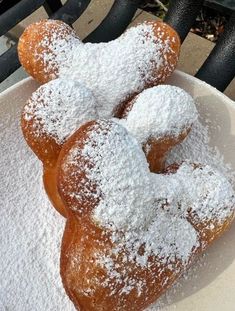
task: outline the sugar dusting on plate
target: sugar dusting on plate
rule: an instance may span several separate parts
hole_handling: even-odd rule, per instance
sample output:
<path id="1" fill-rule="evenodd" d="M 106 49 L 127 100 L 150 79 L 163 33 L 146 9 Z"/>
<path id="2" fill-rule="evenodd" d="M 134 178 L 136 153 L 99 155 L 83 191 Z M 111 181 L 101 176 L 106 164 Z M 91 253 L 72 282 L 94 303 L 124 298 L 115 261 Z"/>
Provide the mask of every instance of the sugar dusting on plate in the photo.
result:
<path id="1" fill-rule="evenodd" d="M 0 126 L 0 177 L 1 181 L 0 188 L 0 199 L 1 203 L 0 214 L 0 226 L 1 230 L 0 247 L 1 251 L 0 262 L 0 311 L 7 310 L 17 311 L 21 310 L 28 311 L 36 310 L 44 311 L 46 310 L 51 311 L 58 310 L 75 311 L 74 307 L 65 293 L 60 277 L 59 270 L 60 245 L 65 223 L 64 219 L 54 211 L 45 194 L 42 183 L 42 167 L 38 160 L 29 149 L 24 141 L 19 124 L 21 107 L 16 112 L 12 109 L 11 113 L 1 113 Z"/>

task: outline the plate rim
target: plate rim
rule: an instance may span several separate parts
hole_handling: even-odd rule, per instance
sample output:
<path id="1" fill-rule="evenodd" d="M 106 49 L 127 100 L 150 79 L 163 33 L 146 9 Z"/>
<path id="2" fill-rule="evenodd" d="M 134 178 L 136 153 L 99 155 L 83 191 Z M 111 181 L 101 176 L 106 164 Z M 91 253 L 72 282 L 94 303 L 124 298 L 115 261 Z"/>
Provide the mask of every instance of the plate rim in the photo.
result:
<path id="1" fill-rule="evenodd" d="M 235 108 L 235 101 L 234 101 L 226 95 L 214 87 L 204 81 L 201 80 L 191 75 L 180 70 L 176 69 L 169 78 L 173 76 L 174 76 L 174 74 L 191 81 L 195 83 L 195 80 L 197 85 L 203 86 L 209 89 L 212 93 L 221 98 L 222 101 L 226 101 L 229 104 L 234 108 Z M 30 82 L 29 81 L 38 83 L 37 81 L 30 76 L 30 77 L 25 78 L 11 86 L 2 92 L 0 94 L 0 100 L 11 92 L 22 86 L 28 82 Z"/>

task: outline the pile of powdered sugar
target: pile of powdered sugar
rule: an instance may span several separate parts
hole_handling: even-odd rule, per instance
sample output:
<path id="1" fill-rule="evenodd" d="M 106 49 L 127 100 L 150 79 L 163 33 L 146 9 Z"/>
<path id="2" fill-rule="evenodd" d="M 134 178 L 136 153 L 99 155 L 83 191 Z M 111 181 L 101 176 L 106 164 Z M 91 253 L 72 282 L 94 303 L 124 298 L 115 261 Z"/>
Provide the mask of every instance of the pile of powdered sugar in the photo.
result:
<path id="1" fill-rule="evenodd" d="M 145 143 L 149 137 L 156 138 L 168 136 L 173 137 L 177 137 L 183 132 L 189 129 L 198 117 L 198 114 L 193 99 L 189 94 L 179 87 L 168 85 L 160 85 L 145 90 L 136 97 L 133 105 L 126 118 L 119 121 L 125 127 L 135 136 L 140 143 Z M 141 123 L 140 120 L 140 115 L 141 117 Z"/>
<path id="2" fill-rule="evenodd" d="M 44 191 L 42 183 L 42 168 L 37 158 L 32 153 L 27 146 L 22 136 L 19 122 L 20 118 L 20 112 L 12 107 L 10 114 L 3 112 L 0 106 L 1 115 L 0 124 L 0 149 L 1 153 L 0 160 L 0 177 L 1 181 L 0 186 L 0 200 L 1 204 L 0 213 L 0 226 L 1 230 L 0 247 L 1 251 L 0 262 L 0 311 L 6 310 L 17 311 L 21 310 L 28 311 L 51 311 L 58 310 L 75 311 L 75 309 L 65 293 L 60 277 L 59 269 L 60 253 L 60 247 L 65 221 L 54 209 L 49 202 Z"/>
<path id="3" fill-rule="evenodd" d="M 78 129 L 80 125 L 86 122 L 97 118 L 98 114 L 97 115 L 96 101 L 91 91 L 80 83 L 69 79 L 58 78 L 39 87 L 32 95 L 25 106 L 23 112 L 23 118 L 27 121 L 33 120 L 34 125 L 32 135 L 36 137 L 46 135 L 55 139 L 58 144 L 61 144 L 71 135 Z"/>

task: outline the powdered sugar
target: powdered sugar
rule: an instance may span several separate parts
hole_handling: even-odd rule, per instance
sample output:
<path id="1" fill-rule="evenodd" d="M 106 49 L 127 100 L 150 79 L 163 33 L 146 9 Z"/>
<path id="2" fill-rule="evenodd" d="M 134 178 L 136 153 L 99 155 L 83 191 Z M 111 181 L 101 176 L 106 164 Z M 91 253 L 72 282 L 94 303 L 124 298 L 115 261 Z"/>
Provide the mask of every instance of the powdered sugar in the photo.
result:
<path id="1" fill-rule="evenodd" d="M 77 46 L 81 44 L 80 40 L 77 38 L 75 32 L 69 26 L 64 23 L 49 19 L 46 22 L 42 21 L 37 23 L 43 25 L 43 27 L 39 28 L 43 33 L 44 37 L 39 44 L 39 51 L 37 51 L 35 56 L 37 61 L 39 60 L 44 64 L 43 69 L 46 75 L 49 74 L 51 79 L 56 79 L 60 65 L 67 61 L 69 52 L 70 51 Z M 38 33 L 39 39 L 41 34 Z M 37 26 L 33 29 L 37 30 Z"/>
<path id="2" fill-rule="evenodd" d="M 93 214 L 94 221 L 97 225 L 111 229 L 112 233 L 113 248 L 109 254 L 99 257 L 98 262 L 107 272 L 109 276 L 106 280 L 107 286 L 112 286 L 115 294 L 115 284 L 121 284 L 125 279 L 125 285 L 122 289 L 122 293 L 128 294 L 134 288 L 139 292 L 144 285 L 142 279 L 127 279 L 114 264 L 113 255 L 120 253 L 125 249 L 128 262 L 133 262 L 142 267 L 148 266 L 150 256 L 157 256 L 159 263 L 163 263 L 170 270 L 176 269 L 175 260 L 179 260 L 186 265 L 192 253 L 202 246 L 199 242 L 199 234 L 188 219 L 190 213 L 198 223 L 202 223 L 206 225 L 208 221 L 222 222 L 233 214 L 235 202 L 234 191 L 230 183 L 218 172 L 207 166 L 194 166 L 189 163 L 183 163 L 175 174 L 161 175 L 153 174 L 148 171 L 146 159 L 142 150 L 135 139 L 121 126 L 111 121 L 98 121 L 89 132 L 84 145 L 81 150 L 79 141 L 70 149 L 64 167 L 64 171 L 72 164 L 74 170 L 79 171 L 80 161 L 76 160 L 84 157 L 86 165 L 82 168 L 85 172 L 88 179 L 97 186 L 95 193 L 89 195 L 99 198 L 99 202 L 95 208 Z M 71 193 L 72 196 L 83 195 L 83 190 L 79 193 Z M 140 248 L 144 244 L 144 251 L 140 253 Z M 89 190 L 85 186 L 84 195 Z"/>
<path id="3" fill-rule="evenodd" d="M 234 192 L 230 184 L 224 177 L 207 166 L 195 168 L 190 164 L 184 163 L 174 175 L 157 175 L 149 172 L 144 154 L 134 137 L 130 136 L 123 127 L 110 121 L 99 121 L 94 127 L 82 150 L 74 146 L 68 153 L 68 165 L 76 163 L 76 158 L 81 155 L 87 160 L 87 166 L 83 168 L 88 178 L 99 187 L 93 195 L 100 198 L 99 202 L 93 213 L 94 221 L 99 225 L 116 230 L 121 230 L 134 237 L 136 230 L 140 245 L 145 244 L 147 249 L 150 242 L 147 258 L 151 252 L 163 258 L 171 258 L 171 252 L 183 261 L 187 259 L 193 247 L 197 246 L 197 235 L 195 230 L 187 220 L 188 210 L 195 212 L 201 221 L 216 219 L 221 222 L 232 214 L 234 205 Z M 189 235 L 187 243 L 181 239 L 187 231 Z M 165 229 L 171 227 L 171 234 Z M 110 163 L 112 169 L 106 164 Z M 76 196 L 80 194 L 72 193 Z M 166 208 L 162 209 L 165 204 Z M 156 245 L 154 237 L 156 237 Z"/>
<path id="4" fill-rule="evenodd" d="M 179 136 L 184 131 L 189 129 L 197 118 L 198 114 L 193 99 L 189 94 L 179 87 L 167 85 L 160 85 L 145 90 L 134 99 L 134 104 L 127 116 L 126 119 L 120 120 L 120 123 L 126 127 L 138 140 L 141 143 L 145 143 L 149 137 L 156 138 L 168 136 L 175 137 Z M 140 115 L 141 117 L 141 123 L 140 120 Z"/>
<path id="5" fill-rule="evenodd" d="M 217 147 L 210 146 L 210 137 L 208 131 L 208 126 L 202 124 L 202 117 L 195 121 L 189 134 L 182 143 L 173 148 L 169 154 L 167 158 L 167 165 L 174 163 L 179 163 L 179 164 L 183 161 L 187 160 L 193 163 L 209 164 L 212 168 L 217 170 L 227 177 L 230 180 L 234 183 L 235 179 L 234 173 L 229 165 L 224 163 L 223 157 L 219 151 Z M 200 105 L 200 103 L 197 104 Z"/>
<path id="6" fill-rule="evenodd" d="M 169 205 L 178 208 L 180 202 L 180 208 L 184 215 L 190 208 L 192 213 L 196 214 L 200 221 L 205 222 L 212 220 L 222 221 L 233 214 L 235 205 L 235 194 L 232 185 L 225 176 L 208 165 L 200 166 L 195 168 L 191 165 L 189 165 L 185 161 L 179 168 L 175 174 L 167 175 L 163 177 L 165 183 L 164 187 L 168 187 Z M 170 187 L 171 191 L 169 191 Z"/>
<path id="7" fill-rule="evenodd" d="M 92 92 L 80 83 L 69 79 L 58 78 L 47 83 L 38 88 L 32 95 L 24 109 L 23 114 L 24 119 L 27 121 L 33 120 L 34 124 L 33 133 L 34 136 L 40 136 L 44 134 L 54 138 L 58 144 L 62 144 L 66 139 L 69 136 L 82 124 L 90 120 L 97 118 L 96 102 Z"/>
<path id="8" fill-rule="evenodd" d="M 175 173 L 167 175 L 155 174 L 149 172 L 144 154 L 136 139 L 129 134 L 121 125 L 111 121 L 97 121 L 86 135 L 85 144 L 81 146 L 79 139 L 71 148 L 63 165 L 63 169 L 71 174 L 82 169 L 91 183 L 97 185 L 95 192 L 89 192 L 91 196 L 99 199 L 92 215 L 94 221 L 97 225 L 111 230 L 113 246 L 109 253 L 98 257 L 97 262 L 105 269 L 108 276 L 101 284 L 112 289 L 112 294 L 129 294 L 134 288 L 140 294 L 145 286 L 144 279 L 134 275 L 131 279 L 127 277 L 128 273 L 125 269 L 121 271 L 113 258 L 124 251 L 125 255 L 121 264 L 125 267 L 125 261 L 132 262 L 137 266 L 150 268 L 149 263 L 149 258 L 155 255 L 158 259 L 158 264 L 162 264 L 170 270 L 176 271 L 177 267 L 174 261 L 179 260 L 183 265 L 187 265 L 192 254 L 200 248 L 204 248 L 201 235 L 187 218 L 192 215 L 194 222 L 207 227 L 207 222 L 219 223 L 232 216 L 234 212 L 235 200 L 234 191 L 229 181 L 218 172 L 207 166 L 195 166 L 187 162 L 183 163 Z M 89 190 L 85 184 L 84 189 L 80 190 L 80 194 L 75 192 L 69 194 L 73 196 L 85 196 Z M 123 284 L 121 292 L 118 285 Z M 80 162 L 86 164 L 80 168 Z M 71 172 L 71 163 L 74 167 Z M 139 250 L 144 246 L 141 253 Z M 81 161 L 81 157 L 86 159 Z"/>
<path id="9" fill-rule="evenodd" d="M 12 103 L 19 101 L 18 95 L 11 103 L 12 107 L 8 107 L 9 114 L 4 112 L 4 105 L 0 104 L 0 149 L 1 153 L 0 160 L 0 199 L 1 203 L 0 214 L 0 224 L 1 230 L 0 247 L 1 251 L 0 262 L 0 310 L 20 311 L 18 310 L 30 311 L 34 310 L 41 311 L 51 311 L 58 310 L 75 311 L 74 307 L 65 293 L 59 274 L 59 261 L 61 240 L 64 227 L 64 219 L 58 215 L 50 205 L 43 188 L 41 175 L 42 169 L 39 162 L 27 147 L 22 135 L 19 123 L 21 106 L 16 111 Z"/>
<path id="10" fill-rule="evenodd" d="M 40 174 L 41 168 L 36 160 L 28 150 L 23 140 L 19 126 L 14 120 L 19 118 L 19 111 L 16 115 L 1 115 L 1 155 L 0 159 L 1 165 L 1 200 L 2 204 L 0 221 L 2 234 L 1 241 L 1 281 L 0 298 L 3 308 L 14 310 L 74 310 L 73 306 L 66 295 L 62 286 L 59 275 L 59 262 L 60 242 L 64 224 L 63 219 L 54 212 L 45 196 L 40 180 Z M 176 148 L 172 153 L 169 161 L 181 163 L 184 159 L 191 159 L 198 162 L 211 164 L 215 167 L 218 162 L 218 157 L 213 153 L 213 149 L 208 146 L 208 134 L 204 126 L 198 123 L 192 129 L 189 138 L 181 146 Z M 144 265 L 146 259 L 139 257 L 138 261 L 140 265 Z M 220 159 L 219 169 L 224 165 Z M 183 239 L 190 243 L 190 237 Z M 127 292 L 131 289 L 126 287 Z M 141 291 L 141 284 L 138 285 Z"/>
<path id="11" fill-rule="evenodd" d="M 131 94 L 139 92 L 143 89 L 147 82 L 154 82 L 153 68 L 155 73 L 162 66 L 168 67 L 172 65 L 168 63 L 164 56 L 169 50 L 174 53 L 171 49 L 169 44 L 171 39 L 169 38 L 164 41 L 160 35 L 156 38 L 153 31 L 152 25 L 148 24 L 142 24 L 128 30 L 119 38 L 113 41 L 107 43 L 91 44 L 90 43 L 77 45 L 77 47 L 68 52 L 68 61 L 61 64 L 59 72 L 61 76 L 69 77 L 75 80 L 83 81 L 87 87 L 92 90 L 99 104 L 99 117 L 110 117 L 115 106 L 125 99 Z"/>
<path id="12" fill-rule="evenodd" d="M 148 165 L 143 152 L 139 152 L 139 147 L 137 141 L 129 135 L 127 131 L 122 127 L 110 122 L 107 124 L 104 120 L 100 125 L 107 134 L 105 135 L 96 133 L 95 129 L 89 136 L 89 140 L 82 151 L 82 155 L 95 163 L 94 169 L 89 172 L 89 179 L 97 181 L 101 192 L 102 200 L 95 210 L 94 219 L 96 219 L 104 225 L 114 224 L 116 228 L 128 229 L 129 227 L 136 228 L 141 227 L 143 220 L 139 216 L 143 214 L 146 216 L 145 225 L 152 221 L 154 211 L 150 208 L 147 213 L 145 210 L 148 206 L 152 206 L 154 202 L 152 199 L 151 181 L 148 176 Z M 112 169 L 106 164 L 110 163 Z M 125 213 L 120 217 L 121 212 Z M 146 206 L 141 203 L 146 202 Z"/>

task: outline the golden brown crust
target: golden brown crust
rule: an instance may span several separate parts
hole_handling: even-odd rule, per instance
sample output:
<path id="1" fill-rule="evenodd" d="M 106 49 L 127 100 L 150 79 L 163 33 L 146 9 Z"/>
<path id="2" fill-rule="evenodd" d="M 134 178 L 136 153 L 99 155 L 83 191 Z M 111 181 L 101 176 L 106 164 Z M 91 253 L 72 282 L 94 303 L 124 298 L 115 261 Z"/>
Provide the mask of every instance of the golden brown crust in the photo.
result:
<path id="1" fill-rule="evenodd" d="M 164 42 L 168 42 L 169 45 L 166 51 L 163 46 L 161 51 L 164 55 L 165 63 L 161 63 L 163 64 L 153 73 L 152 74 L 155 78 L 154 83 L 152 82 L 148 83 L 145 87 L 146 88 L 163 83 L 166 79 L 168 77 L 172 74 L 176 67 L 178 62 L 180 51 L 181 44 L 179 36 L 175 30 L 172 27 L 165 23 L 161 21 L 154 21 L 150 22 L 146 22 L 151 25 L 152 25 L 154 34 L 156 38 L 161 37 L 162 41 Z"/>
<path id="2" fill-rule="evenodd" d="M 158 173 L 162 172 L 165 168 L 165 164 L 167 156 L 171 149 L 175 146 L 183 141 L 187 136 L 190 130 L 191 129 L 188 129 L 184 131 L 177 137 L 166 136 L 158 139 L 154 138 L 149 138 L 147 142 L 144 144 L 143 149 L 146 155 L 147 160 L 149 164 L 150 171 L 154 173 Z"/>
<path id="3" fill-rule="evenodd" d="M 45 167 L 44 165 L 43 174 L 43 179 L 44 187 L 48 197 L 55 208 L 63 217 L 67 217 L 67 211 L 61 198 L 58 191 L 57 186 L 57 173 L 56 166 L 51 168 L 52 167 Z"/>
<path id="4" fill-rule="evenodd" d="M 54 20 L 49 22 L 48 20 L 42 20 L 28 26 L 24 31 L 19 40 L 18 47 L 18 53 L 19 59 L 22 65 L 25 69 L 33 78 L 39 82 L 44 83 L 56 78 L 58 75 L 58 71 L 59 69 L 56 62 L 51 62 L 43 58 L 43 55 L 48 55 L 53 52 L 50 48 L 50 44 L 55 37 L 60 38 L 58 39 L 66 38 L 71 35 L 75 36 L 73 29 L 63 22 L 58 20 Z"/>
<path id="5" fill-rule="evenodd" d="M 60 152 L 62 146 L 56 142 L 56 140 L 52 137 L 44 133 L 37 135 L 37 131 L 36 126 L 40 127 L 40 125 L 34 117 L 29 120 L 26 120 L 24 116 L 24 112 L 23 111 L 21 118 L 21 126 L 24 137 L 27 143 L 32 150 L 43 163 L 46 167 L 54 167 L 57 161 L 58 156 Z"/>
<path id="6" fill-rule="evenodd" d="M 24 137 L 27 143 L 32 150 L 37 156 L 43 164 L 43 180 L 45 189 L 51 202 L 56 209 L 62 216 L 66 217 L 66 210 L 62 201 L 59 195 L 56 184 L 56 165 L 57 161 L 62 145 L 56 142 L 54 138 L 41 131 L 40 135 L 35 134 L 41 130 L 41 126 L 34 117 L 29 120 L 24 117 L 24 110 L 21 117 L 21 126 Z"/>
<path id="7" fill-rule="evenodd" d="M 125 253 L 125 249 L 116 256 L 113 256 L 114 265 L 119 266 L 119 270 L 120 274 L 125 274 L 125 271 L 129 271 L 126 276 L 130 279 L 142 281 L 146 284 L 142 288 L 140 293 L 133 289 L 129 294 L 121 293 L 122 288 L 125 286 L 124 281 L 117 285 L 109 277 L 104 269 L 96 262 L 97 254 L 101 257 L 106 255 L 108 251 L 112 248 L 112 244 L 107 233 L 92 224 L 89 220 L 84 218 L 80 221 L 76 218 L 70 215 L 67 221 L 63 237 L 61 251 L 61 276 L 65 290 L 77 309 L 81 311 L 139 311 L 143 310 L 157 299 L 176 279 L 182 272 L 183 268 L 179 261 L 174 263 L 175 267 L 175 271 L 170 270 L 167 266 L 162 265 L 159 259 L 153 257 L 149 259 L 149 268 L 142 268 L 138 265 L 128 261 L 124 263 L 122 258 Z"/>
<path id="8" fill-rule="evenodd" d="M 85 140 L 90 130 L 96 122 L 94 121 L 90 121 L 83 125 L 72 135 L 68 139 L 64 145 L 59 155 L 57 163 L 57 186 L 60 196 L 64 202 L 72 208 L 77 210 L 80 218 L 91 213 L 91 212 L 98 203 L 98 199 L 94 199 L 89 195 L 89 191 L 93 193 L 96 191 L 93 184 L 89 180 L 83 170 L 77 171 L 76 168 L 76 163 L 72 163 L 66 166 L 67 175 L 62 173 L 65 168 L 61 163 L 63 163 L 65 157 L 67 157 L 68 150 L 74 145 L 74 143 L 78 142 L 78 147 L 83 148 Z M 70 192 L 78 193 L 78 194 L 82 193 L 83 186 L 85 185 L 88 190 L 87 195 L 75 196 L 71 197 Z M 78 161 L 79 161 L 81 167 L 85 167 L 86 164 L 92 165 L 87 162 L 83 157 L 79 157 Z M 67 176 L 70 176 L 68 181 Z M 68 214 L 68 207 L 67 212 Z"/>

